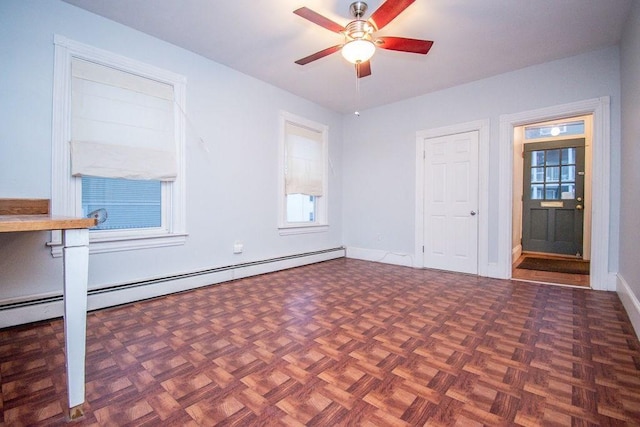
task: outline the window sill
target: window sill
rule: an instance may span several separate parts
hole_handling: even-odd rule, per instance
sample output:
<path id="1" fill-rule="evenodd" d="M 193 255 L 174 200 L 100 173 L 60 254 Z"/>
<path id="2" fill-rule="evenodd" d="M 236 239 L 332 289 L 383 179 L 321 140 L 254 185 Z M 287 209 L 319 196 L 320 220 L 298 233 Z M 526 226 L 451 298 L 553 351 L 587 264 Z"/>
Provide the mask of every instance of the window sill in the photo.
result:
<path id="1" fill-rule="evenodd" d="M 327 232 L 329 228 L 329 224 L 322 224 L 318 225 L 314 225 L 292 226 L 279 226 L 279 233 L 281 236 L 288 235 L 292 235 L 314 233 Z"/>
<path id="2" fill-rule="evenodd" d="M 89 253 L 93 254 L 115 252 L 142 249 L 146 249 L 173 246 L 183 245 L 186 240 L 187 234 L 164 234 L 160 235 L 152 235 L 136 237 L 124 237 L 110 238 L 90 239 L 89 248 Z M 62 243 L 53 241 L 47 244 L 51 247 L 51 253 L 54 258 L 61 257 L 63 248 Z"/>

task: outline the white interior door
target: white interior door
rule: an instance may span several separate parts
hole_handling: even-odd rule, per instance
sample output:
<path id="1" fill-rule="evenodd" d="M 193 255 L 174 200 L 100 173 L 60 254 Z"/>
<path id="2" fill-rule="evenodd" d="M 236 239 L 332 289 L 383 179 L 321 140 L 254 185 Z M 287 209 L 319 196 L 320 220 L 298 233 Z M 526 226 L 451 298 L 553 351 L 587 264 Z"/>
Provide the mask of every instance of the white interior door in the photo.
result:
<path id="1" fill-rule="evenodd" d="M 478 155 L 479 135 L 476 131 L 424 139 L 424 256 L 423 263 L 425 267 L 459 272 L 477 274 L 478 270 L 478 214 L 478 165 Z"/>

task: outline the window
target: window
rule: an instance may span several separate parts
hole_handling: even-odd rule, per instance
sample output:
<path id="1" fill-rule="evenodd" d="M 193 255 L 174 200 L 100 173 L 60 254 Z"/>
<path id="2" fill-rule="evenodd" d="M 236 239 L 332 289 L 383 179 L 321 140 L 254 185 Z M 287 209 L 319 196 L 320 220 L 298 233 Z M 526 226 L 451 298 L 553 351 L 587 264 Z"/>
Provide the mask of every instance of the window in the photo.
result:
<path id="1" fill-rule="evenodd" d="M 557 123 L 541 125 L 529 126 L 525 127 L 525 139 L 536 139 L 553 137 L 564 136 L 579 135 L 584 134 L 585 126 L 583 120 L 578 120 L 576 121 L 571 121 L 564 123 Z"/>
<path id="2" fill-rule="evenodd" d="M 104 51 L 55 36 L 54 104 L 52 213 L 61 215 L 92 216 L 99 219 L 99 224 L 90 231 L 90 249 L 91 253 L 182 244 L 185 238 L 184 211 L 184 103 L 185 81 L 184 77 Z M 54 233 L 52 237 L 53 255 L 59 255 L 59 236 Z"/>
<path id="3" fill-rule="evenodd" d="M 328 159 L 327 126 L 323 125 L 283 112 L 280 119 L 281 133 L 279 148 L 280 167 L 279 178 L 280 186 L 279 209 L 280 215 L 279 228 L 281 234 L 290 234 L 320 231 L 325 231 L 328 225 L 327 214 L 328 187 L 327 183 L 328 167 Z"/>

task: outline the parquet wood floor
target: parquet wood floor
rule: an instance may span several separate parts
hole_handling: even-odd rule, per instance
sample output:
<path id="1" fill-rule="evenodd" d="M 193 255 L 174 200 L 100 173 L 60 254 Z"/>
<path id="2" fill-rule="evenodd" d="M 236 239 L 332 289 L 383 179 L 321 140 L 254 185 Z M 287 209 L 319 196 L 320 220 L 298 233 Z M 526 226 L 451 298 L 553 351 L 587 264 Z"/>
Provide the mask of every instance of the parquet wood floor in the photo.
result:
<path id="1" fill-rule="evenodd" d="M 120 426 L 207 426 L 211 425 L 262 426 L 382 426 L 447 425 L 594 426 L 640 425 L 640 344 L 616 293 L 522 283 L 344 259 L 339 259 L 90 313 L 88 321 L 85 417 L 71 425 Z M 0 420 L 3 425 L 60 425 L 65 423 L 65 379 L 62 320 L 55 320 L 0 330 Z"/>

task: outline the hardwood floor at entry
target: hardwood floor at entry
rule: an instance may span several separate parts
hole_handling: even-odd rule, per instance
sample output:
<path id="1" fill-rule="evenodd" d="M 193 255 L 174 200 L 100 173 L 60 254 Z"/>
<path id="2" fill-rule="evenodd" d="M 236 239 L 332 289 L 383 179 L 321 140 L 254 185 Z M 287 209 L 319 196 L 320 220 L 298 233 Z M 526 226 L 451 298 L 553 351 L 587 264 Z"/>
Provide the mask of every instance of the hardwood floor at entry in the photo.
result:
<path id="1" fill-rule="evenodd" d="M 518 264 L 529 254 L 523 253 L 514 263 L 512 267 L 512 279 L 519 280 L 556 284 L 570 285 L 590 288 L 590 275 L 574 274 L 532 270 L 517 268 Z M 535 257 L 545 257 L 550 259 L 557 258 L 564 258 L 566 257 L 547 254 L 534 253 Z"/>
<path id="2" fill-rule="evenodd" d="M 87 321 L 87 366 L 85 416 L 71 426 L 207 426 L 216 424 L 242 426 L 313 426 L 520 425 L 524 426 L 571 425 L 640 425 L 640 343 L 616 293 L 527 283 L 382 264 L 344 258 L 89 313 Z M 0 330 L 0 425 L 65 425 L 64 323 L 59 319 Z"/>

